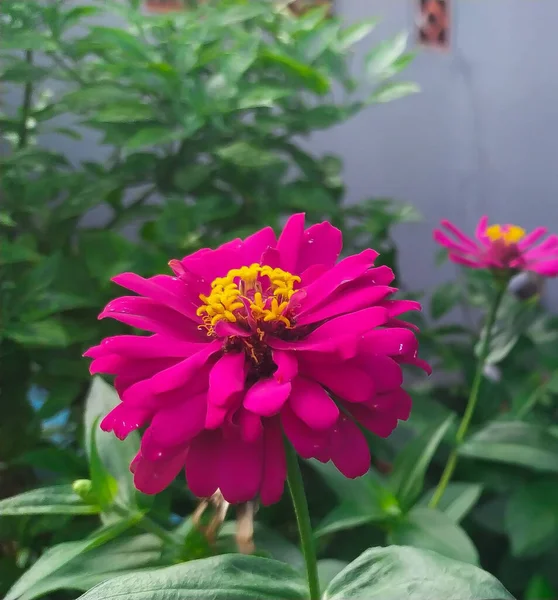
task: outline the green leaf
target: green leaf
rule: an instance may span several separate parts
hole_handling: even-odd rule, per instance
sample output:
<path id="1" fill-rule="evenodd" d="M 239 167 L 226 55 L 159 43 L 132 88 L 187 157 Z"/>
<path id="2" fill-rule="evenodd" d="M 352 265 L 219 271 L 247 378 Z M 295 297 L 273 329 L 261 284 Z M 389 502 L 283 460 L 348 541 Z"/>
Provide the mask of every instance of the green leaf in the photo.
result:
<path id="1" fill-rule="evenodd" d="M 318 571 L 318 576 L 321 590 L 326 589 L 330 582 L 350 564 L 345 561 L 334 559 L 323 559 L 318 561 L 317 565 Z"/>
<path id="2" fill-rule="evenodd" d="M 174 184 L 183 192 L 188 192 L 192 190 L 208 179 L 214 169 L 211 165 L 203 164 L 194 164 L 192 165 L 187 165 L 181 168 L 177 169 L 174 175 Z"/>
<path id="3" fill-rule="evenodd" d="M 459 286 L 454 282 L 448 282 L 436 288 L 431 298 L 430 309 L 431 314 L 434 319 L 439 319 L 449 312 L 451 310 L 459 303 L 462 297 L 462 292 Z"/>
<path id="4" fill-rule="evenodd" d="M 390 76 L 392 66 L 404 53 L 407 45 L 408 37 L 407 33 L 399 33 L 393 37 L 380 43 L 367 54 L 365 60 L 366 69 L 369 75 L 381 78 L 385 76 Z"/>
<path id="5" fill-rule="evenodd" d="M 31 515 L 42 514 L 95 514 L 100 511 L 99 507 L 85 503 L 73 490 L 72 485 L 68 484 L 42 488 L 38 488 L 0 501 L 0 517 L 9 516 Z"/>
<path id="6" fill-rule="evenodd" d="M 260 168 L 276 164 L 282 162 L 282 159 L 277 155 L 263 148 L 254 145 L 248 142 L 238 141 L 221 147 L 216 150 L 216 154 L 222 159 L 238 166 L 246 168 Z"/>
<path id="7" fill-rule="evenodd" d="M 40 258 L 40 255 L 32 248 L 27 244 L 18 242 L 10 242 L 7 240 L 3 240 L 0 246 L 0 266 L 10 264 L 34 261 Z"/>
<path id="8" fill-rule="evenodd" d="M 396 496 L 402 507 L 407 508 L 411 507 L 422 491 L 426 472 L 439 445 L 455 419 L 455 415 L 451 414 L 430 428 L 408 444 L 398 455 L 394 463 L 393 471 L 390 476 L 390 482 Z"/>
<path id="9" fill-rule="evenodd" d="M 95 113 L 94 120 L 101 122 L 128 122 L 147 121 L 154 120 L 156 117 L 152 106 L 139 102 L 128 101 L 118 103 L 103 109 Z"/>
<path id="10" fill-rule="evenodd" d="M 91 437 L 90 453 L 89 457 L 90 465 L 90 471 L 92 486 L 92 490 L 95 498 L 97 498 L 102 508 L 107 509 L 112 505 L 118 492 L 118 483 L 114 477 L 110 474 L 103 464 L 100 458 L 97 447 L 97 433 L 100 418 L 94 422 L 90 433 Z"/>
<path id="11" fill-rule="evenodd" d="M 410 82 L 388 82 L 375 89 L 368 99 L 368 103 L 383 103 L 388 102 L 405 97 L 412 94 L 420 92 L 420 88 L 417 84 Z"/>
<path id="12" fill-rule="evenodd" d="M 71 341 L 71 337 L 68 331 L 60 321 L 54 318 L 32 323 L 17 323 L 10 327 L 6 331 L 6 336 L 24 345 L 35 347 L 65 347 L 69 345 Z"/>
<path id="13" fill-rule="evenodd" d="M 238 101 L 237 108 L 242 110 L 259 107 L 266 107 L 273 108 L 277 100 L 293 94 L 294 90 L 288 87 L 276 85 L 271 85 L 257 84 L 245 90 L 241 90 L 241 95 Z"/>
<path id="14" fill-rule="evenodd" d="M 482 460 L 501 462 L 526 467 L 537 471 L 558 472 L 558 438 L 549 433 L 545 427 L 539 425 L 514 421 L 508 421 L 491 423 L 471 436 L 459 449 L 459 455 Z"/>
<path id="15" fill-rule="evenodd" d="M 90 275 L 100 282 L 108 284 L 111 278 L 117 274 L 130 270 L 133 264 L 133 259 L 135 255 L 135 246 L 123 236 L 113 231 L 101 230 L 89 231 L 85 230 L 79 233 L 79 249 L 86 267 Z"/>
<path id="16" fill-rule="evenodd" d="M 81 596 L 80 600 L 110 600 L 124 597 L 128 600 L 162 600 L 166 598 L 176 600 L 304 600 L 308 597 L 306 584 L 303 575 L 286 565 L 277 561 L 258 557 L 229 554 L 190 562 L 158 570 L 119 577 L 98 586 Z"/>
<path id="17" fill-rule="evenodd" d="M 136 520 L 124 520 L 99 531 L 83 541 L 62 543 L 47 550 L 22 576 L 13 586 L 4 600 L 32 600 L 55 590 L 64 589 L 72 589 L 85 590 L 117 573 L 155 564 L 160 553 L 156 548 L 162 543 L 153 536 L 142 536 L 119 540 L 109 543 L 135 524 Z"/>
<path id="18" fill-rule="evenodd" d="M 92 461 L 91 432 L 95 431 L 95 437 L 99 458 L 103 466 L 118 483 L 118 493 L 117 498 L 121 504 L 128 506 L 135 506 L 135 489 L 132 475 L 129 470 L 129 465 L 139 449 L 139 435 L 134 431 L 123 441 L 118 440 L 113 434 L 102 431 L 97 425 L 94 430 L 94 425 L 120 402 L 118 396 L 112 387 L 99 377 L 94 377 L 85 405 L 84 428 L 86 435 L 86 451 L 90 462 Z"/>
<path id="19" fill-rule="evenodd" d="M 372 510 L 369 512 L 363 507 L 353 504 L 348 501 L 345 501 L 330 512 L 319 524 L 314 533 L 315 537 L 320 537 L 340 531 L 351 529 L 374 522 L 383 521 L 386 517 L 385 513 L 377 514 L 374 510 L 375 506 L 371 506 Z"/>
<path id="20" fill-rule="evenodd" d="M 434 551 L 453 559 L 474 564 L 478 564 L 478 554 L 474 545 L 463 529 L 448 517 L 445 513 L 425 507 L 415 507 L 413 510 L 395 523 L 392 527 L 388 536 L 389 542 L 393 544 L 412 546 Z"/>
<path id="21" fill-rule="evenodd" d="M 14 227 L 16 224 L 12 217 L 7 212 L 1 211 L 0 212 L 0 224 L 1 226 L 10 227 Z"/>
<path id="22" fill-rule="evenodd" d="M 536 574 L 530 580 L 524 595 L 524 600 L 555 600 L 558 596 L 558 590 L 556 590 L 544 576 Z"/>
<path id="23" fill-rule="evenodd" d="M 454 523 L 459 523 L 473 508 L 479 499 L 482 493 L 482 486 L 479 484 L 456 482 L 450 482 L 438 504 L 437 509 L 445 513 Z M 421 500 L 421 504 L 427 506 L 432 497 L 435 490 L 431 489 Z"/>
<path id="24" fill-rule="evenodd" d="M 479 600 L 514 600 L 507 590 L 490 574 L 474 566 L 450 559 L 434 552 L 407 547 L 393 546 L 386 548 L 373 548 L 368 550 L 355 560 L 330 583 L 323 596 L 323 600 Z"/>
<path id="25" fill-rule="evenodd" d="M 346 28 L 340 33 L 339 40 L 340 49 L 345 50 L 347 49 L 364 38 L 375 28 L 378 22 L 378 18 L 370 18 L 354 24 Z"/>
<path id="26" fill-rule="evenodd" d="M 287 75 L 291 76 L 294 80 L 299 82 L 309 89 L 320 95 L 326 94 L 330 88 L 330 81 L 321 72 L 289 56 L 283 54 L 279 54 L 268 50 L 264 50 L 261 55 L 265 65 L 280 67 Z"/>
<path id="27" fill-rule="evenodd" d="M 511 547 L 513 555 L 518 557 L 540 555 L 558 542 L 558 481 L 549 480 L 530 482 L 526 485 L 515 490 L 508 502 L 505 519 L 506 527 L 511 540 Z"/>
<path id="28" fill-rule="evenodd" d="M 124 147 L 130 150 L 135 150 L 143 147 L 169 143 L 185 137 L 183 132 L 172 127 L 151 126 L 143 128 L 138 131 L 124 143 Z"/>
<path id="29" fill-rule="evenodd" d="M 504 298 L 496 319 L 490 340 L 489 351 L 486 361 L 491 364 L 496 364 L 506 358 L 516 345 L 520 337 L 540 316 L 539 303 L 536 297 L 526 301 L 520 301 L 508 293 Z M 487 328 L 483 328 L 479 341 L 475 348 L 475 355 L 479 356 Z"/>

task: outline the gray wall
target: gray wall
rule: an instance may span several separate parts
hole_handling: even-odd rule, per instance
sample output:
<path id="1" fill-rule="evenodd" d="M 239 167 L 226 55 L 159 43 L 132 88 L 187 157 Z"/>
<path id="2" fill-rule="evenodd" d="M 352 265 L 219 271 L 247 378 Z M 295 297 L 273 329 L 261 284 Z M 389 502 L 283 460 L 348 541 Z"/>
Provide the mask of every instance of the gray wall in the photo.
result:
<path id="1" fill-rule="evenodd" d="M 423 224 L 402 226 L 397 235 L 401 245 L 403 275 L 410 288 L 424 288 L 453 275 L 450 265 L 434 272 L 434 247 L 431 241 L 431 229 L 442 217 L 447 217 L 472 233 L 479 216 L 486 213 L 493 222 L 513 222 L 529 229 L 542 224 L 558 234 L 558 89 L 556 25 L 558 21 L 558 2 L 554 0 L 453 0 L 453 37 L 450 52 L 420 49 L 418 56 L 404 76 L 421 84 L 422 93 L 390 104 L 374 107 L 342 127 L 316 136 L 311 143 L 312 148 L 338 152 L 343 156 L 351 203 L 372 195 L 389 196 L 414 204 L 425 215 Z M 364 40 L 358 49 L 361 56 L 378 40 L 413 26 L 415 0 L 336 0 L 337 11 L 350 22 L 374 15 L 382 16 L 382 22 L 370 39 Z M 558 284 L 552 281 L 548 287 L 548 305 L 555 306 L 558 299 Z"/>
<path id="2" fill-rule="evenodd" d="M 445 216 L 471 232 L 481 214 L 487 213 L 492 221 L 517 223 L 528 229 L 544 223 L 558 234 L 558 75 L 556 71 L 558 0 L 453 0 L 453 27 L 452 46 L 449 52 L 419 49 L 418 57 L 404 76 L 421 84 L 422 93 L 390 104 L 373 107 L 345 125 L 314 136 L 308 145 L 318 152 L 336 152 L 344 158 L 349 203 L 372 196 L 389 196 L 415 205 L 424 215 L 424 223 L 402 226 L 396 234 L 401 245 L 403 276 L 410 288 L 427 288 L 452 276 L 452 265 L 434 270 L 434 245 L 431 241 L 431 228 Z M 335 0 L 336 11 L 349 22 L 372 16 L 383 17 L 374 34 L 357 48 L 356 65 L 369 48 L 380 40 L 399 31 L 412 28 L 416 0 Z M 49 142 L 68 151 L 69 155 L 79 160 L 100 152 L 94 137 L 88 135 L 83 142 L 50 138 Z M 549 288 L 549 304 L 555 306 L 558 299 L 558 283 L 552 282 Z"/>

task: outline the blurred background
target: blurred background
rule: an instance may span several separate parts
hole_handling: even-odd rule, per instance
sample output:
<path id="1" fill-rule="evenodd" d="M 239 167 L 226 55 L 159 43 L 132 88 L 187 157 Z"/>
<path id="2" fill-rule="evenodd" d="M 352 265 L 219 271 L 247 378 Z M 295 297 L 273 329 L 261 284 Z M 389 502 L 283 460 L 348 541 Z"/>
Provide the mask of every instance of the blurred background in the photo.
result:
<path id="1" fill-rule="evenodd" d="M 309 222 L 328 220 L 343 230 L 346 255 L 371 246 L 381 252 L 379 261 L 394 269 L 402 295 L 423 301 L 425 314 L 413 317 L 421 329 L 421 356 L 434 365 L 436 375 L 427 382 L 410 373 L 413 416 L 389 440 L 371 439 L 374 486 L 341 487 L 331 472 L 305 468 L 314 523 L 321 523 L 320 554 L 340 567 L 372 544 L 401 543 L 432 549 L 490 570 L 514 593 L 529 600 L 557 598 L 558 518 L 558 355 L 557 282 L 549 279 L 540 298 L 541 280 L 520 299 L 510 294 L 502 305 L 473 424 L 474 432 L 446 506 L 425 515 L 430 489 L 437 482 L 456 431 L 454 417 L 463 413 L 478 359 L 478 339 L 493 290 L 487 272 L 460 272 L 433 243 L 432 230 L 446 217 L 470 235 L 483 213 L 494 223 L 515 223 L 528 231 L 542 225 L 557 232 L 558 79 L 554 76 L 556 0 L 343 0 L 295 3 L 260 0 L 144 1 L 1 0 L 0 13 L 0 495 L 8 504 L 0 504 L 0 594 L 11 600 L 45 597 L 54 600 L 76 597 L 69 590 L 85 590 L 121 568 L 113 555 L 68 545 L 92 539 L 111 519 L 70 488 L 73 481 L 92 477 L 90 439 L 95 420 L 118 401 L 111 387 L 98 378 L 92 388 L 84 351 L 104 337 L 130 331 L 118 323 L 96 320 L 103 306 L 120 292 L 109 278 L 126 270 L 146 276 L 168 272 L 168 261 L 271 225 L 277 231 L 291 213 L 305 211 Z M 300 562 L 291 507 L 284 502 L 260 513 L 259 548 Z M 143 497 L 138 506 L 160 527 L 177 527 L 197 504 L 179 480 L 150 505 Z M 65 501 L 55 510 L 47 503 L 9 504 L 23 492 L 64 485 Z M 216 549 L 194 535 L 187 538 L 181 561 L 232 549 L 230 528 Z M 358 527 L 327 517 L 339 502 L 354 496 L 367 511 Z M 167 563 L 167 554 L 159 547 L 152 562 L 143 556 L 141 568 Z M 133 490 L 125 459 L 115 477 Z M 64 561 L 54 564 L 47 549 L 61 546 Z M 103 438 L 105 456 L 126 453 Z M 412 472 L 417 489 L 404 485 Z"/>

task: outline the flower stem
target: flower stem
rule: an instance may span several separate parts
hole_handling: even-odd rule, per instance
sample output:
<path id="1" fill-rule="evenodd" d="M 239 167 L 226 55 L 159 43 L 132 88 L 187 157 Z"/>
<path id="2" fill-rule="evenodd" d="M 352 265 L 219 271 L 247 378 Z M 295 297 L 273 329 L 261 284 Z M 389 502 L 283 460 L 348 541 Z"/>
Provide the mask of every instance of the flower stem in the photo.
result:
<path id="1" fill-rule="evenodd" d="M 316 554 L 309 513 L 308 506 L 304 489 L 303 481 L 297 456 L 290 443 L 286 441 L 285 446 L 287 459 L 288 477 L 288 484 L 293 504 L 300 536 L 301 546 L 305 561 L 307 574 L 308 585 L 310 594 L 309 600 L 320 600 L 320 594 Z"/>
<path id="2" fill-rule="evenodd" d="M 487 317 L 484 336 L 482 341 L 476 370 L 465 411 L 455 437 L 455 445 L 451 452 L 445 465 L 444 470 L 429 504 L 429 508 L 436 508 L 440 501 L 451 479 L 457 465 L 459 448 L 463 442 L 467 433 L 477 403 L 485 365 L 489 351 L 492 331 L 495 323 L 498 310 L 508 285 L 500 283 L 496 294 L 495 295 Z"/>

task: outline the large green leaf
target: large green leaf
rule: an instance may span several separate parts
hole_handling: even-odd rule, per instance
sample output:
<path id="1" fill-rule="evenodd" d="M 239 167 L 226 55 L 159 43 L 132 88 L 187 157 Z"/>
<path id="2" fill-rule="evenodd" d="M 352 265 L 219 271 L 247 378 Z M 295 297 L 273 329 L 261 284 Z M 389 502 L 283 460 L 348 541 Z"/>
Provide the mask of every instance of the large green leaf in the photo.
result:
<path id="1" fill-rule="evenodd" d="M 368 53 L 365 60 L 368 74 L 380 78 L 387 76 L 391 76 L 394 63 L 401 58 L 405 51 L 407 45 L 408 35 L 405 33 L 399 33 L 393 37 L 380 43 Z"/>
<path id="2" fill-rule="evenodd" d="M 84 428 L 86 439 L 85 444 L 88 457 L 91 463 L 93 456 L 91 445 L 91 437 L 93 432 L 95 436 L 96 448 L 100 461 L 109 474 L 115 479 L 118 485 L 118 493 L 117 498 L 119 502 L 129 506 L 134 505 L 136 496 L 132 476 L 129 470 L 129 466 L 139 447 L 139 435 L 133 431 L 124 441 L 118 440 L 113 434 L 102 431 L 98 426 L 98 420 L 106 415 L 119 403 L 119 398 L 114 389 L 99 377 L 94 377 L 85 405 Z"/>
<path id="3" fill-rule="evenodd" d="M 558 472 L 558 438 L 549 433 L 545 427 L 540 425 L 515 421 L 494 422 L 472 435 L 460 448 L 459 453 L 464 456 L 491 461 L 500 462 L 522 466 L 539 471 Z"/>
<path id="4" fill-rule="evenodd" d="M 419 92 L 420 88 L 416 83 L 410 82 L 387 82 L 377 87 L 367 100 L 368 103 L 384 103 L 399 99 Z"/>
<path id="5" fill-rule="evenodd" d="M 217 149 L 216 154 L 222 159 L 235 165 L 247 168 L 260 168 L 279 163 L 283 160 L 277 155 L 264 148 L 256 146 L 248 142 L 239 141 Z"/>
<path id="6" fill-rule="evenodd" d="M 435 551 L 450 558 L 473 564 L 478 564 L 478 554 L 474 545 L 463 529 L 442 512 L 424 507 L 416 507 L 407 515 L 396 522 L 393 526 L 388 536 L 390 543 L 417 547 Z"/>
<path id="7" fill-rule="evenodd" d="M 540 554 L 558 542 L 558 481 L 550 480 L 531 482 L 526 485 L 515 490 L 508 502 L 505 519 L 507 530 L 511 540 L 512 553 L 516 556 L 534 555 Z"/>
<path id="8" fill-rule="evenodd" d="M 480 600 L 514 600 L 508 591 L 490 574 L 474 566 L 450 559 L 434 552 L 399 546 L 369 549 L 353 562 L 330 583 L 323 596 L 324 600 Z"/>
<path id="9" fill-rule="evenodd" d="M 437 506 L 438 509 L 446 514 L 453 522 L 458 523 L 471 511 L 479 499 L 482 493 L 482 486 L 478 484 L 458 482 L 450 482 L 447 487 Z M 421 504 L 428 505 L 435 491 L 433 488 L 421 498 Z"/>
<path id="10" fill-rule="evenodd" d="M 102 529 L 83 541 L 62 543 L 47 550 L 22 576 L 12 587 L 4 600 L 31 600 L 42 596 L 51 591 L 59 589 L 87 589 L 75 584 L 81 575 L 86 579 L 91 575 L 91 571 L 107 568 L 111 561 L 105 561 L 104 552 L 107 548 L 106 544 L 115 539 L 134 524 L 137 519 L 132 519 L 120 521 L 111 526 Z M 130 555 L 132 547 L 128 546 L 125 554 Z M 86 563 L 91 559 L 89 567 Z"/>
<path id="11" fill-rule="evenodd" d="M 399 454 L 395 460 L 393 470 L 390 476 L 390 482 L 397 498 L 404 508 L 412 506 L 422 491 L 426 472 L 435 453 L 444 436 L 449 429 L 455 417 L 453 413 L 437 423 L 408 444 Z"/>
<path id="12" fill-rule="evenodd" d="M 44 488 L 38 488 L 0 501 L 0 517 L 7 516 L 14 516 L 40 514 L 94 514 L 99 512 L 100 508 L 97 506 L 85 503 L 82 498 L 75 493 L 71 485 L 60 485 Z"/>
<path id="13" fill-rule="evenodd" d="M 304 577 L 287 565 L 274 560 L 233 554 L 193 561 L 179 565 L 149 572 L 123 576 L 101 584 L 80 597 L 83 600 L 108 600 L 125 598 L 129 600 L 214 600 L 306 600 L 308 596 Z"/>
<path id="14" fill-rule="evenodd" d="M 55 318 L 50 318 L 30 323 L 16 323 L 12 324 L 7 328 L 5 333 L 7 337 L 27 346 L 34 347 L 46 347 L 55 348 L 68 346 L 72 341 L 71 336 L 62 322 Z"/>
<path id="15" fill-rule="evenodd" d="M 79 235 L 79 247 L 88 272 L 97 280 L 102 283 L 108 284 L 111 277 L 119 273 L 130 270 L 133 260 L 135 246 L 123 236 L 113 231 L 85 230 Z"/>
<path id="16" fill-rule="evenodd" d="M 172 127 L 152 126 L 141 128 L 132 136 L 126 141 L 124 145 L 127 149 L 132 150 L 138 149 L 144 147 L 170 143 L 184 137 L 184 132 L 180 130 L 177 130 Z"/>
<path id="17" fill-rule="evenodd" d="M 378 22 L 378 18 L 370 18 L 354 24 L 342 30 L 339 36 L 339 48 L 345 50 L 365 37 L 374 29 Z"/>
<path id="18" fill-rule="evenodd" d="M 47 551 L 20 579 L 13 587 L 5 600 L 15 599 L 22 600 L 32 600 L 53 591 L 63 589 L 85 591 L 98 584 L 117 576 L 171 564 L 163 556 L 163 545 L 160 539 L 150 533 L 137 536 L 114 539 L 97 546 L 90 542 L 72 542 L 61 544 Z"/>

